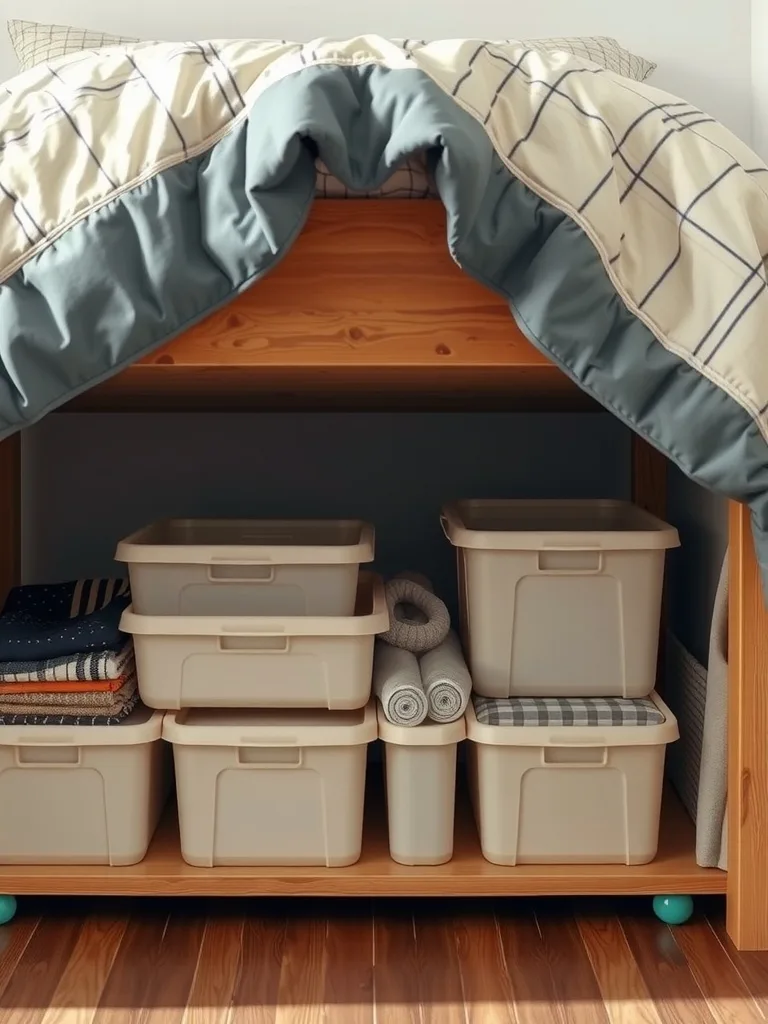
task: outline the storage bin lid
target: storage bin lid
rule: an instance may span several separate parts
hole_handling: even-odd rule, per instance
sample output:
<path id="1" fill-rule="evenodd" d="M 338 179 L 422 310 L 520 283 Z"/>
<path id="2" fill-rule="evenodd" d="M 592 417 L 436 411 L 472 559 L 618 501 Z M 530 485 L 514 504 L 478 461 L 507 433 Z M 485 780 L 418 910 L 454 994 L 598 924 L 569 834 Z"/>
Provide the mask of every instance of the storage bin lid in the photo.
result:
<path id="1" fill-rule="evenodd" d="M 468 738 L 479 743 L 514 746 L 528 745 L 539 746 L 608 746 L 655 745 L 673 742 L 679 735 L 676 718 L 655 691 L 649 698 L 637 700 L 618 698 L 492 698 L 474 697 L 468 706 L 466 716 Z"/>
<path id="2" fill-rule="evenodd" d="M 115 557 L 117 561 L 133 563 L 244 565 L 317 564 L 349 564 L 373 561 L 375 534 L 372 526 L 359 520 L 270 520 L 248 519 L 184 519 L 178 518 L 161 521 L 141 529 L 118 543 Z"/>
<path id="3" fill-rule="evenodd" d="M 441 520 L 445 534 L 455 547 L 495 550 L 587 549 L 592 550 L 668 549 L 680 546 L 677 529 L 629 502 L 610 500 L 478 500 L 457 501 L 443 508 Z"/>
<path id="4" fill-rule="evenodd" d="M 242 710 L 220 709 L 187 709 L 166 714 L 163 724 L 163 738 L 173 743 L 199 746 L 278 747 L 347 746 L 370 743 L 377 738 L 376 713 L 374 703 L 370 702 L 366 707 L 351 711 L 330 711 L 323 709 L 254 709 Z"/>
<path id="5" fill-rule="evenodd" d="M 151 616 L 134 613 L 132 605 L 125 609 L 120 619 L 120 629 L 128 634 L 154 636 L 277 637 L 305 636 L 316 637 L 332 636 L 351 637 L 376 635 L 389 629 L 389 615 L 382 577 L 372 573 L 363 571 L 359 573 L 355 612 L 354 616 L 182 616 Z"/>
<path id="6" fill-rule="evenodd" d="M 24 725 L 0 725 L 0 746 L 32 746 L 39 747 L 51 745 L 86 746 L 116 746 L 144 744 L 161 738 L 164 713 L 140 705 L 120 722 L 112 725 L 91 726 L 47 725 L 42 726 Z"/>
<path id="7" fill-rule="evenodd" d="M 398 745 L 419 746 L 436 746 L 453 744 L 463 741 L 466 736 L 466 726 L 464 716 L 451 723 L 442 723 L 426 720 L 417 726 L 411 727 L 398 726 L 388 721 L 379 702 L 377 702 L 378 737 L 385 742 Z"/>

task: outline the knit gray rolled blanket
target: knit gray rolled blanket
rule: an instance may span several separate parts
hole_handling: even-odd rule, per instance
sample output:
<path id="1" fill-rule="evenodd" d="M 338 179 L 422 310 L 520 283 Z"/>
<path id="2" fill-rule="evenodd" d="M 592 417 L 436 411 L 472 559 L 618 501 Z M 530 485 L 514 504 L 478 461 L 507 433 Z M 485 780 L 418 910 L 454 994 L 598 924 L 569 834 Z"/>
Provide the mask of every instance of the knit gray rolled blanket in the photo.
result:
<path id="1" fill-rule="evenodd" d="M 385 591 L 390 620 L 390 628 L 381 635 L 381 640 L 392 646 L 418 654 L 422 654 L 435 648 L 445 640 L 450 628 L 450 617 L 446 605 L 427 587 L 406 576 L 399 576 L 387 581 Z"/>

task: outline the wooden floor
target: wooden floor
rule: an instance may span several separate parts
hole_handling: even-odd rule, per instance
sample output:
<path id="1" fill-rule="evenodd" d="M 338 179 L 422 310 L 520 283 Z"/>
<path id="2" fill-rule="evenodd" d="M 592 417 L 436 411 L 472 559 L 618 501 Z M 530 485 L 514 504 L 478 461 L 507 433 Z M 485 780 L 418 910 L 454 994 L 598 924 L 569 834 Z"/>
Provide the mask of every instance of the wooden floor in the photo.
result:
<path id="1" fill-rule="evenodd" d="M 768 1016 L 768 954 L 737 954 L 724 933 L 721 901 L 712 897 L 700 900 L 698 916 L 683 928 L 669 929 L 651 916 L 647 900 L 617 902 L 496 900 L 175 900 L 25 900 L 16 921 L 0 930 L 0 1022 L 56 1024 L 215 1024 L 431 1024 L 752 1024 Z"/>

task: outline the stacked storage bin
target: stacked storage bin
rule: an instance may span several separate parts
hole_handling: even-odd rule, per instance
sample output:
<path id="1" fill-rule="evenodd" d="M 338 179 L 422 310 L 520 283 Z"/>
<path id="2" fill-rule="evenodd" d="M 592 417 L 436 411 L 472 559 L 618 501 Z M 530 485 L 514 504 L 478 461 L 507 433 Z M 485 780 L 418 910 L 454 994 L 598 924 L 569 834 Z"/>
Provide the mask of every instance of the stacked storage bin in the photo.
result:
<path id="1" fill-rule="evenodd" d="M 119 544 L 117 558 L 128 563 L 134 605 L 124 613 L 121 627 L 134 636 L 140 693 L 146 705 L 166 710 L 162 734 L 174 747 L 182 856 L 192 865 L 348 865 L 360 858 L 367 746 L 377 735 L 375 708 L 370 702 L 374 638 L 389 622 L 381 579 L 359 568 L 374 557 L 374 533 L 369 525 L 354 521 L 173 520 L 147 527 Z"/>
<path id="2" fill-rule="evenodd" d="M 679 544 L 676 530 L 632 504 L 611 501 L 466 501 L 444 508 L 443 528 L 457 550 L 463 640 L 476 692 L 467 714 L 470 786 L 484 857 L 494 863 L 646 863 L 656 856 L 666 744 L 678 738 L 676 719 L 653 689 L 655 683 L 665 551 Z"/>
<path id="3" fill-rule="evenodd" d="M 2 712 L 0 716 L 0 855 L 1 864 L 131 865 L 144 858 L 167 796 L 171 777 L 166 745 L 161 741 L 162 713 L 149 711 L 138 702 L 132 645 L 117 628 L 128 597 L 125 580 L 85 579 L 13 588 L 2 610 Z"/>

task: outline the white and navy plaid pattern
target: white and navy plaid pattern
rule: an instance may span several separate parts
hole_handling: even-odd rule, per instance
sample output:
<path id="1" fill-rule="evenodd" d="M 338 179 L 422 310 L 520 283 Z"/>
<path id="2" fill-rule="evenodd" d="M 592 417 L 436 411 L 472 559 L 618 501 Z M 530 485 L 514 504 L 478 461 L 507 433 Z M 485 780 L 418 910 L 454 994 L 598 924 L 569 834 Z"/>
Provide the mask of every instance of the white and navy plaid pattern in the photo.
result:
<path id="1" fill-rule="evenodd" d="M 650 699 L 595 698 L 488 698 L 474 695 L 473 701 L 476 718 L 480 724 L 497 726 L 592 727 L 654 726 L 664 723 L 666 717 Z"/>
<path id="2" fill-rule="evenodd" d="M 747 147 L 695 106 L 559 50 L 551 53 L 518 43 L 448 40 L 406 45 L 370 36 L 345 41 L 321 40 L 306 44 L 264 40 L 209 41 L 202 43 L 144 43 L 61 57 L 54 64 L 37 66 L 0 89 L 0 284 L 82 218 L 149 178 L 209 150 L 251 111 L 269 85 L 313 65 L 375 64 L 394 71 L 419 68 L 482 125 L 509 175 L 573 219 L 591 239 L 621 300 L 668 350 L 744 407 L 768 441 L 768 274 L 768 170 Z"/>

